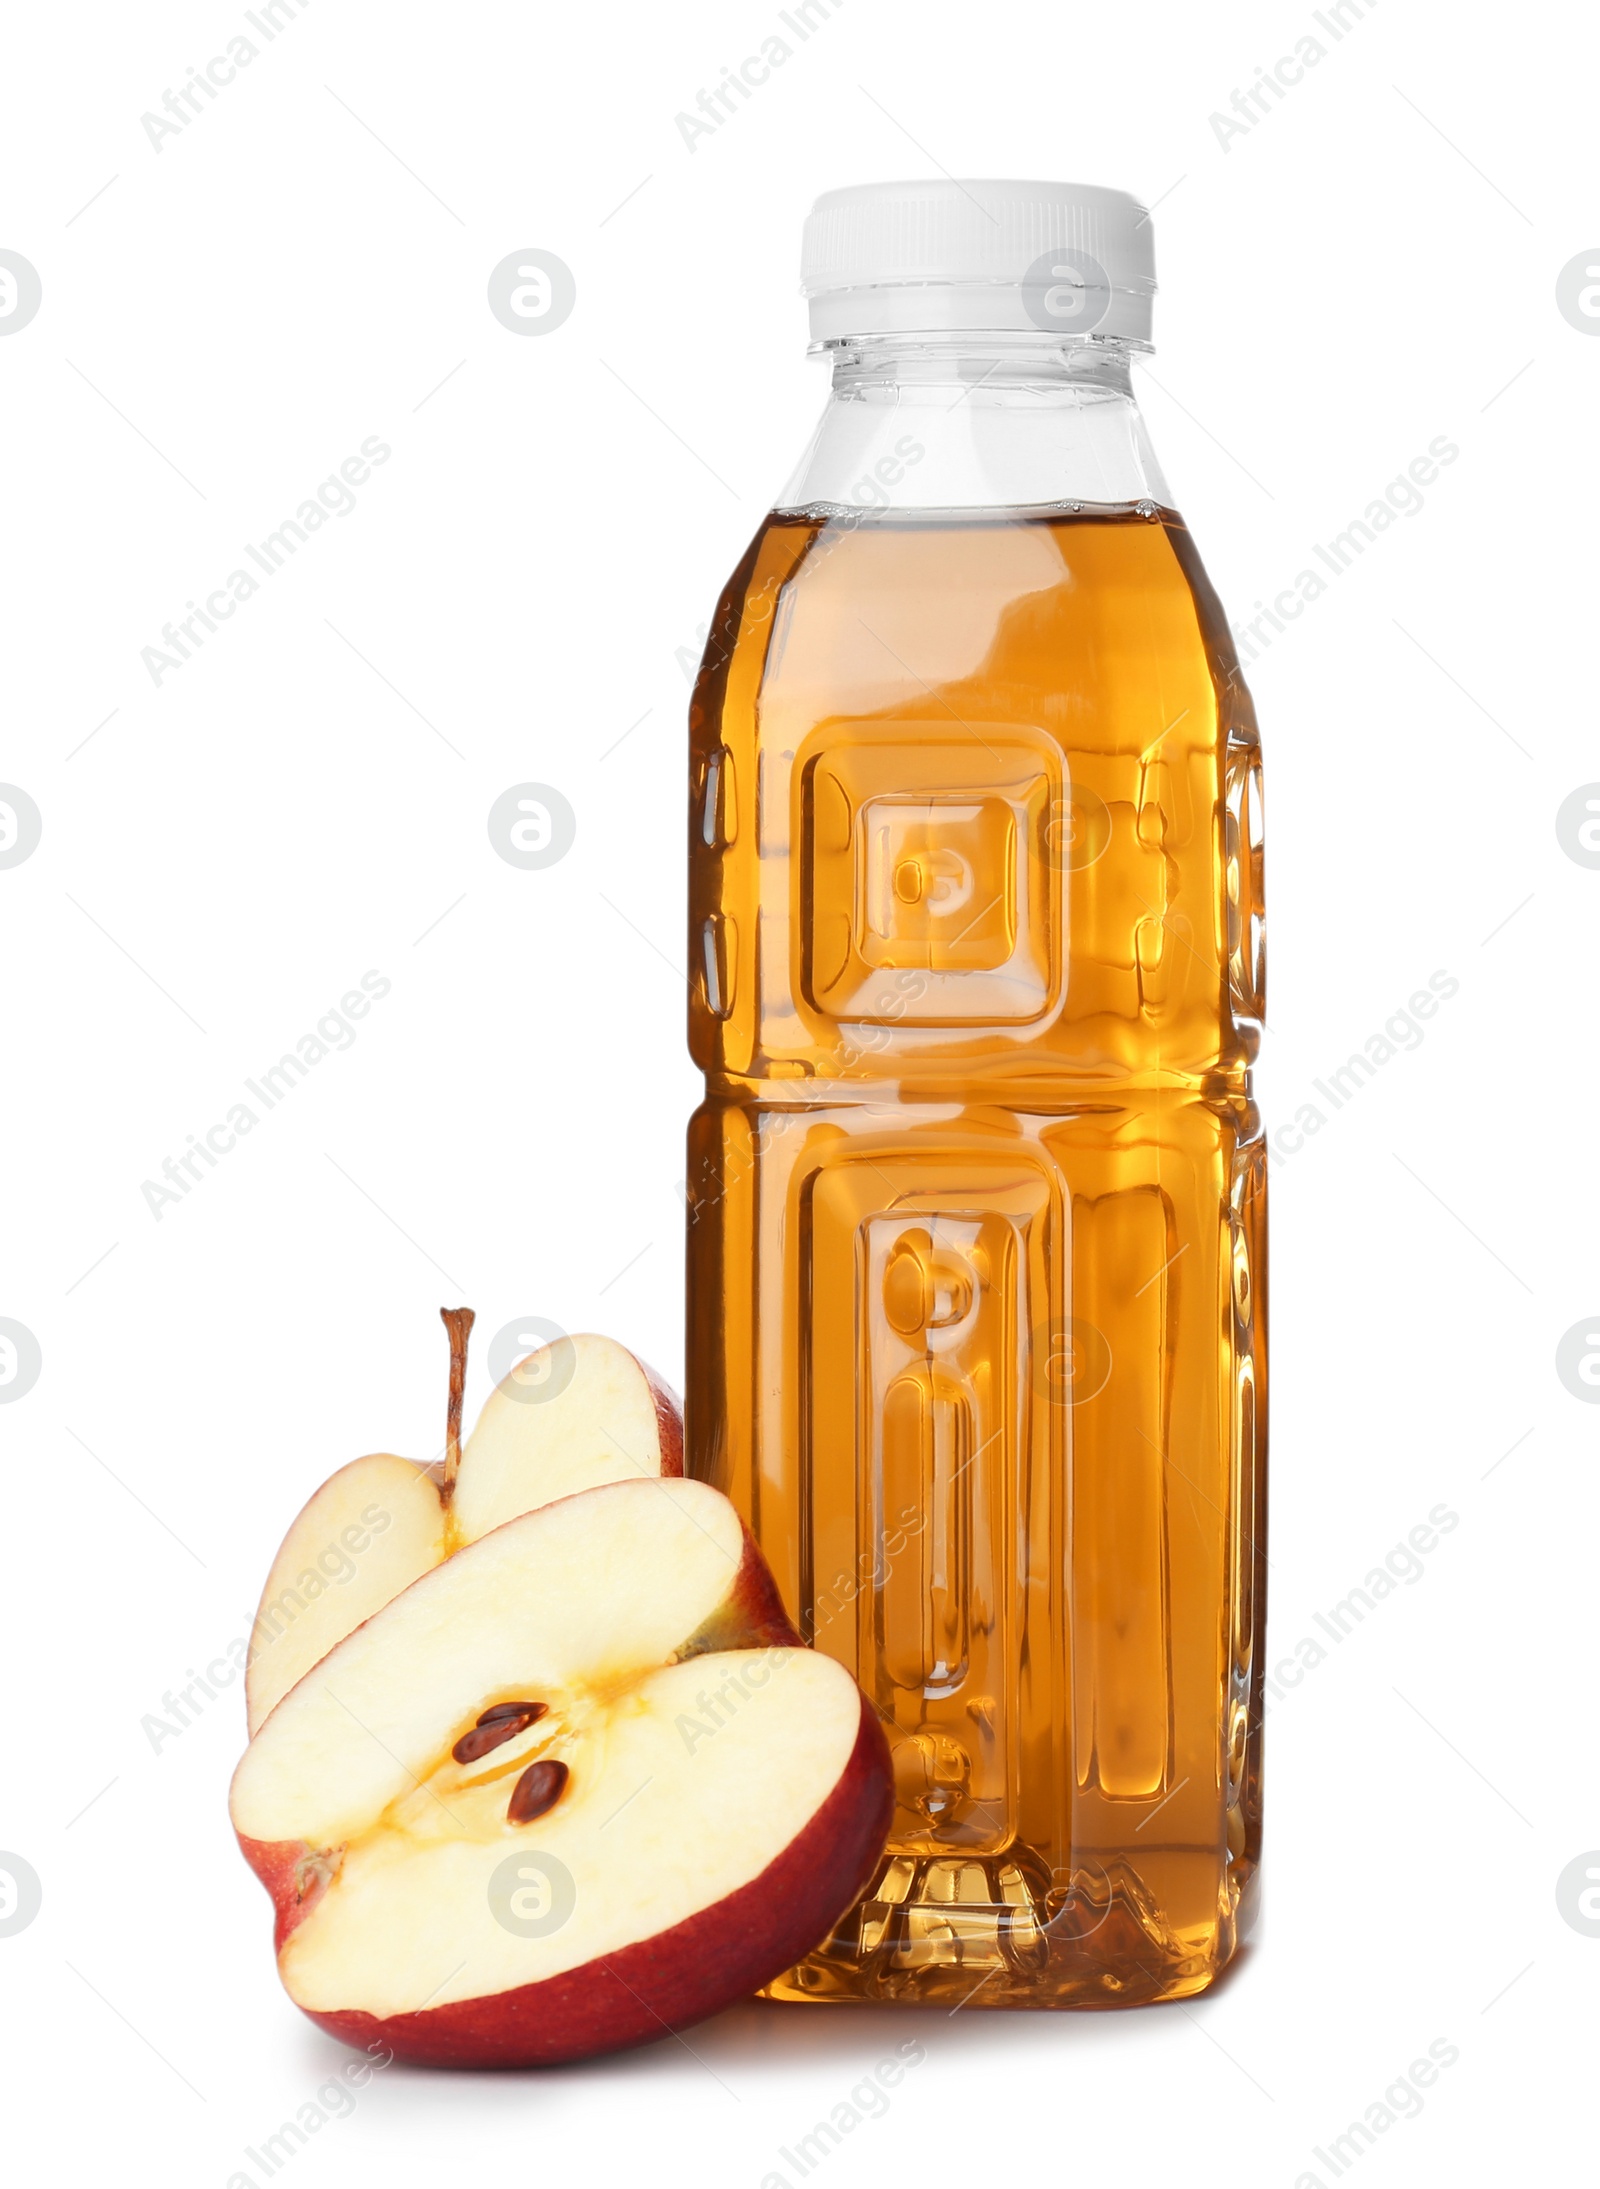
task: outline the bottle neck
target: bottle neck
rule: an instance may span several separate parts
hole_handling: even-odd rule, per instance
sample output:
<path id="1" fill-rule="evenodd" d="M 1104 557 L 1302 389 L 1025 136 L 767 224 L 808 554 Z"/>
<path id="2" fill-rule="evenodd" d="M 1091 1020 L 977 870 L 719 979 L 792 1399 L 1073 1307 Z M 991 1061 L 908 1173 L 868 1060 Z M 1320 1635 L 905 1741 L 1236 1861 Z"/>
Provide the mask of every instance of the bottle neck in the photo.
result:
<path id="1" fill-rule="evenodd" d="M 780 510 L 920 511 L 1168 504 L 1167 492 L 1132 391 L 1130 345 L 1112 341 L 1064 341 L 1057 335 L 947 333 L 873 337 L 822 345 L 833 366 L 831 392 L 813 439 L 777 505 Z"/>

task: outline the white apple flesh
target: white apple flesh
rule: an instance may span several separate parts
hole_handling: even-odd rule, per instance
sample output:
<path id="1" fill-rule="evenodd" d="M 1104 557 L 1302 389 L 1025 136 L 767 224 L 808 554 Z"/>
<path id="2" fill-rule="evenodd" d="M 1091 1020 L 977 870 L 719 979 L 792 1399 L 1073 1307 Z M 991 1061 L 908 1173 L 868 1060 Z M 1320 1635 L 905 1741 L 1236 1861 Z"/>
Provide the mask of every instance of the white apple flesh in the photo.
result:
<path id="1" fill-rule="evenodd" d="M 545 2065 L 651 2039 L 710 2013 L 766 1983 L 818 1941 L 864 1887 L 884 1844 L 893 1805 L 887 1747 L 875 1714 L 840 1665 L 799 1645 L 757 1550 L 727 1499 L 696 1481 L 657 1479 L 593 1487 L 504 1523 L 424 1574 L 341 1643 L 279 1702 L 250 1744 L 233 1781 L 234 1828 L 277 1905 L 280 1975 L 291 1997 L 323 2028 L 358 2045 L 382 2039 L 404 2060 L 463 2066 Z M 506 1922 L 507 1875 L 556 1890 L 554 1925 Z M 500 1708 L 511 1735 L 489 1747 L 482 1723 Z M 518 1790 L 532 1782 L 536 1814 L 518 1823 Z"/>

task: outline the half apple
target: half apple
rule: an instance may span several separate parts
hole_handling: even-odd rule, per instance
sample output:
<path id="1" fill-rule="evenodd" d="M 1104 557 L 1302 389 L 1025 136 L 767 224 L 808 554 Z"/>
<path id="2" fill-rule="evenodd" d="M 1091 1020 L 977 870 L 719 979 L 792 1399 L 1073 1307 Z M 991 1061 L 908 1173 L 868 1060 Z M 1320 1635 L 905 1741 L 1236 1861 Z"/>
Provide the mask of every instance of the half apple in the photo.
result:
<path id="1" fill-rule="evenodd" d="M 592 1487 L 503 1524 L 425 1573 L 339 1644 L 276 1705 L 251 1742 L 235 1776 L 230 1807 L 242 1849 L 275 1900 L 280 1975 L 291 1997 L 319 2026 L 355 2045 L 382 2041 L 409 2062 L 473 2067 L 556 2064 L 674 2032 L 759 1987 L 809 1950 L 858 1896 L 880 1856 L 893 1810 L 888 1749 L 875 1714 L 843 1667 L 799 1644 L 760 1555 L 728 1500 L 697 1481 L 658 1478 Z"/>

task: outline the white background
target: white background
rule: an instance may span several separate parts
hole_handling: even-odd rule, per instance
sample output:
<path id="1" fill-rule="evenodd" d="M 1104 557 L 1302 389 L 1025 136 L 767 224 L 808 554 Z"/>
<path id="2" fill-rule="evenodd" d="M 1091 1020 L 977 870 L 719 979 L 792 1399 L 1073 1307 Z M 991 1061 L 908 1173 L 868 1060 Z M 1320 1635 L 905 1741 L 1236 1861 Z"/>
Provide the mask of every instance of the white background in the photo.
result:
<path id="1" fill-rule="evenodd" d="M 445 1379 L 439 1303 L 608 1330 L 681 1377 L 681 1133 L 693 1100 L 681 977 L 685 656 L 821 403 L 795 284 L 801 217 L 823 187 L 946 171 L 1106 181 L 1157 201 L 1158 352 L 1142 385 L 1163 465 L 1233 615 L 1275 595 L 1441 434 L 1461 452 L 1433 487 L 1248 668 L 1266 734 L 1273 987 L 1263 1099 L 1277 1127 L 1437 969 L 1460 983 L 1425 1035 L 1274 1171 L 1272 1662 L 1440 1502 L 1460 1524 L 1270 1715 L 1266 1925 L 1222 1986 L 1189 2007 L 1051 2016 L 739 2008 L 677 2042 L 568 2073 L 456 2080 L 393 2068 L 286 2167 L 293 2185 L 491 2179 L 759 2183 L 892 2044 L 916 2037 L 928 2061 L 818 2169 L 827 2187 L 935 2167 L 939 2177 L 1271 2184 L 1336 2178 L 1315 2156 L 1439 2038 L 1461 2057 L 1355 2167 L 1364 2183 L 1536 2177 L 1579 2126 L 1600 1944 L 1561 1920 L 1557 1873 L 1600 1840 L 1590 1688 L 1597 1426 L 1554 1373 L 1557 1340 L 1600 1305 L 1593 1156 L 1595 873 L 1562 853 L 1556 807 L 1599 772 L 1593 669 L 1594 341 L 1557 312 L 1558 271 L 1600 241 L 1592 140 L 1595 39 L 1576 9 L 1378 5 L 1335 42 L 1304 7 L 842 5 L 719 132 L 687 149 L 674 116 L 780 26 L 775 4 L 572 9 L 311 3 L 185 130 L 153 150 L 140 118 L 247 25 L 228 1 L 132 8 L 14 12 L 4 36 L 3 233 L 43 277 L 39 316 L 1 347 L 7 684 L 0 774 L 38 802 L 43 842 L 0 880 L 7 1060 L 0 1310 L 37 1334 L 44 1372 L 0 1417 L 8 1492 L 1 1842 L 41 1874 L 44 1912 L 0 1947 L 7 2131 L 29 2179 L 80 2180 L 222 2185 L 344 2058 L 278 1991 L 265 1900 L 231 1843 L 224 1790 L 243 1738 L 236 1690 L 154 1754 L 140 1719 L 243 1629 L 280 1531 L 320 1477 L 359 1451 L 437 1449 Z M 372 434 L 393 452 L 338 518 L 157 689 L 140 654 Z M 358 1032 L 157 1222 L 140 1190 L 371 967 L 393 984 Z M 484 825 L 493 798 L 528 779 L 560 787 L 579 819 L 571 855 L 536 874 L 497 859 Z M 531 245 L 574 269 L 578 307 L 559 331 L 519 340 L 485 306 L 489 269 Z M 1224 148 L 1209 117 L 1311 32 L 1327 57 Z"/>

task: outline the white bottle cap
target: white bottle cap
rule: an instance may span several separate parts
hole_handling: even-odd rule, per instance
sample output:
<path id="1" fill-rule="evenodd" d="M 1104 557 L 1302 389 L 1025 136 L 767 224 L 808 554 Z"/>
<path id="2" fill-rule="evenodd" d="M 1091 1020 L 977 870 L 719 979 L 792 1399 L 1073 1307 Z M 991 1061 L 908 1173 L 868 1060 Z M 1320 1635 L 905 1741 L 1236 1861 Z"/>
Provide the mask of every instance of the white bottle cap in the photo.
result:
<path id="1" fill-rule="evenodd" d="M 801 288 L 810 301 L 811 339 L 826 342 L 876 335 L 956 330 L 1052 332 L 1065 339 L 1097 337 L 1148 345 L 1155 283 L 1152 227 L 1146 208 L 1127 193 L 1095 186 L 1025 181 L 945 179 L 857 186 L 831 191 L 818 199 L 804 225 Z"/>

